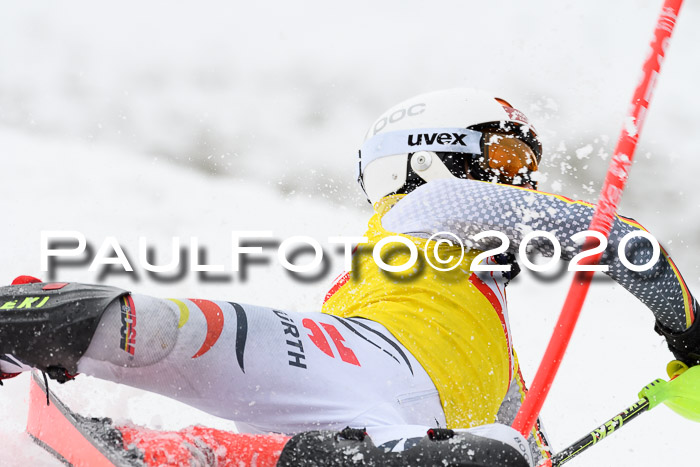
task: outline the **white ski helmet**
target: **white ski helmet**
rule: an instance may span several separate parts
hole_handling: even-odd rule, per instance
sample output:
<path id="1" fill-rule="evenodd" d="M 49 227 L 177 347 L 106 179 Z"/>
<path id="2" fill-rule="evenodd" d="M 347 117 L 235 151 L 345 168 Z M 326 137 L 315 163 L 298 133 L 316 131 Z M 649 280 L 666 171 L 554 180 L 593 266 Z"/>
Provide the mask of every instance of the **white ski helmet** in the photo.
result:
<path id="1" fill-rule="evenodd" d="M 530 178 L 541 158 L 541 146 L 534 129 L 523 113 L 513 107 L 504 100 L 474 89 L 459 88 L 422 94 L 402 102 L 388 110 L 374 122 L 368 131 L 359 154 L 358 179 L 370 202 L 374 203 L 390 194 L 411 192 L 416 187 L 435 179 L 450 178 L 472 178 L 516 185 L 537 184 Z"/>

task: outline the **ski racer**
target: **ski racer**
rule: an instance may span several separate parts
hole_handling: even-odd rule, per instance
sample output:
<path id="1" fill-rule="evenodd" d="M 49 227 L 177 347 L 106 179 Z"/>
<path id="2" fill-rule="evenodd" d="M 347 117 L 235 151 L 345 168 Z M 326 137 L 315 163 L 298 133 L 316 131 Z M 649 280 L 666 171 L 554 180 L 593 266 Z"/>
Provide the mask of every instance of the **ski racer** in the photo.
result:
<path id="1" fill-rule="evenodd" d="M 535 465 L 550 456 L 547 439 L 538 422 L 526 440 L 510 426 L 527 391 L 512 344 L 505 287 L 518 270 L 514 254 L 527 232 L 551 232 L 561 246 L 561 258 L 569 262 L 582 248 L 571 236 L 588 228 L 594 209 L 589 204 L 537 191 L 536 174 L 542 151 L 534 128 L 523 114 L 503 99 L 466 88 L 418 95 L 387 110 L 370 128 L 360 151 L 357 178 L 375 210 L 362 243 L 355 252 L 353 270 L 341 275 L 330 289 L 320 312 L 292 312 L 234 302 L 197 299 L 159 299 L 110 287 L 65 283 L 45 284 L 23 275 L 10 286 L 0 288 L 0 379 L 37 367 L 62 382 L 79 372 L 162 394 L 221 417 L 237 421 L 242 431 L 296 433 L 312 430 L 340 430 L 347 426 L 366 429 L 375 444 L 385 451 L 401 452 L 413 448 L 429 427 L 468 431 L 475 446 L 485 439 L 492 448 L 472 450 L 472 465 Z M 695 322 L 698 306 L 673 262 L 664 250 L 650 271 L 636 273 L 623 264 L 617 252 L 622 237 L 643 228 L 634 221 L 617 215 L 601 264 L 610 266 L 606 274 L 643 302 L 655 316 L 657 332 L 664 335 L 675 357 L 689 365 L 700 364 L 700 327 Z M 386 272 L 365 249 L 394 235 L 427 253 L 416 265 L 404 271 Z M 631 264 L 646 264 L 653 254 L 650 242 L 635 236 L 624 249 Z M 406 264 L 413 252 L 401 244 L 384 260 L 393 265 Z M 538 236 L 529 245 L 544 256 L 555 254 L 553 242 Z M 495 230 L 506 235 L 509 245 L 499 254 L 481 255 L 500 246 L 503 240 L 478 234 Z M 469 247 L 460 249 L 455 239 Z"/>

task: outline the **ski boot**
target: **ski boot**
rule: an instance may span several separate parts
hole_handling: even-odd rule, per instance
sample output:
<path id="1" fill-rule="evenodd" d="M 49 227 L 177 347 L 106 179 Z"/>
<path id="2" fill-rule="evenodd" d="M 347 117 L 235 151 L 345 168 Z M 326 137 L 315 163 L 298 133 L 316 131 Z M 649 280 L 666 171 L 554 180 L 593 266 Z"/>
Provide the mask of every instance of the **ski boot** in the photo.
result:
<path id="1" fill-rule="evenodd" d="M 128 292 L 114 287 L 73 283 L 42 283 L 28 276 L 19 276 L 11 286 L 0 287 L 0 355 L 9 354 L 22 363 L 43 371 L 60 382 L 69 379 L 78 372 L 77 367 L 78 360 L 86 352 L 100 319 L 108 305 Z"/>
<path id="2" fill-rule="evenodd" d="M 342 467 L 351 466 L 397 467 L 401 466 L 470 467 L 532 467 L 531 458 L 526 457 L 527 443 L 522 437 L 518 437 L 517 448 L 512 444 L 496 439 L 479 436 L 466 431 L 443 429 L 430 429 L 428 434 L 412 446 L 400 452 L 392 452 L 381 446 L 377 447 L 363 430 L 348 428 L 340 432 L 326 431 L 312 431 L 301 433 L 291 438 L 286 444 L 277 463 L 277 467 L 334 466 Z"/>

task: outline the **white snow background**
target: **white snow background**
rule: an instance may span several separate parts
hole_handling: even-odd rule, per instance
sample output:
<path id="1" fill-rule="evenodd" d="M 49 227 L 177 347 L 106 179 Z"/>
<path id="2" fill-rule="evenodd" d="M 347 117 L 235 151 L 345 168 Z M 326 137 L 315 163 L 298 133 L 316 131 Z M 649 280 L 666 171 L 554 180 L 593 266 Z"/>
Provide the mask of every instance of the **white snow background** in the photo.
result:
<path id="1" fill-rule="evenodd" d="M 308 235 L 324 241 L 328 236 L 362 234 L 370 211 L 354 181 L 355 155 L 369 124 L 388 106 L 420 92 L 457 86 L 491 89 L 530 115 L 545 145 L 541 189 L 595 202 L 662 3 L 658 1 L 583 2 L 369 1 L 346 2 L 148 2 L 0 2 L 0 212 L 3 220 L 0 232 L 0 282 L 8 283 L 18 274 L 40 275 L 39 231 L 65 229 L 82 231 L 96 247 L 111 234 L 137 259 L 137 238 L 144 235 L 167 256 L 171 236 L 198 237 L 216 263 L 230 264 L 229 233 L 233 230 L 273 230 L 277 236 Z M 699 201 L 694 189 L 700 165 L 695 152 L 700 124 L 697 90 L 700 7 L 685 2 L 643 132 L 621 212 L 643 223 L 668 250 L 694 292 L 698 292 L 700 245 Z M 620 287 L 603 280 L 593 286 L 568 353 L 541 414 L 556 451 L 635 401 L 639 388 L 664 375 L 670 354 L 654 331 L 651 313 Z M 107 277 L 110 284 L 157 296 L 225 299 L 295 310 L 316 310 L 341 263 L 335 256 L 332 273 L 322 282 L 303 286 L 289 279 L 281 267 L 253 268 L 248 282 L 202 283 L 193 272 L 176 284 L 157 284 L 144 274 Z M 659 406 L 573 461 L 569 465 L 696 465 L 693 449 L 700 427 Z M 80 412 L 169 429 L 200 423 L 231 429 L 234 425 L 155 395 L 82 376 L 75 383 L 51 386 Z M 531 381 L 571 278 L 546 283 L 525 272 L 509 289 L 514 338 L 527 381 Z M 30 442 L 25 433 L 28 379 L 24 374 L 0 387 L 0 441 L 3 447 L 2 465 L 61 465 Z M 85 268 L 59 270 L 58 280 L 96 282 L 97 276 Z"/>

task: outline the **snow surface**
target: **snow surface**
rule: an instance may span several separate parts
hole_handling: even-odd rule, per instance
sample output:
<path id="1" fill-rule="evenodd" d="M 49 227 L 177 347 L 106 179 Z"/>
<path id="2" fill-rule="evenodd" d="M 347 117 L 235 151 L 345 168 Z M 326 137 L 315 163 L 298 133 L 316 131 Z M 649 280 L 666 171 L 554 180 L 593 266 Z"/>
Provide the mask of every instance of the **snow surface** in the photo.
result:
<path id="1" fill-rule="evenodd" d="M 529 2 L 505 7 L 499 2 L 355 2 L 332 6 L 325 2 L 268 2 L 241 5 L 215 1 L 175 5 L 161 1 L 138 6 L 81 1 L 58 5 L 51 2 L 0 3 L 0 63 L 0 141 L 2 168 L 0 186 L 2 284 L 21 274 L 39 275 L 39 231 L 60 229 L 81 230 L 96 248 L 107 235 L 116 236 L 132 258 L 137 258 L 137 237 L 146 236 L 167 255 L 171 236 L 199 237 L 214 262 L 230 263 L 229 233 L 233 230 L 273 230 L 277 236 L 309 235 L 322 241 L 329 236 L 362 234 L 369 211 L 353 181 L 355 152 L 369 123 L 389 105 L 419 92 L 453 86 L 492 88 L 530 114 L 545 144 L 543 189 L 594 201 L 618 133 L 660 4 L 656 1 Z M 699 71 L 694 44 L 700 43 L 699 6 L 685 4 L 646 124 L 621 211 L 643 223 L 669 249 L 692 290 L 698 292 L 700 240 L 699 197 L 693 191 L 700 165 L 695 153 L 700 116 L 694 82 Z M 570 348 L 542 414 L 555 449 L 562 448 L 635 401 L 637 390 L 663 374 L 670 355 L 652 329 L 652 314 L 620 288 L 602 279 L 593 286 Z M 254 268 L 247 282 L 202 283 L 193 272 L 176 284 L 155 283 L 139 270 L 140 281 L 126 275 L 106 277 L 108 283 L 155 296 L 226 299 L 296 310 L 316 310 L 341 263 L 336 259 L 326 281 L 313 284 L 294 283 L 280 267 Z M 700 429 L 661 406 L 634 421 L 569 465 L 694 465 L 690 452 Z M 82 376 L 75 383 L 51 386 L 74 408 L 86 414 L 131 420 L 148 426 L 175 429 L 197 423 L 232 429 L 232 424 L 156 395 Z M 514 339 L 527 381 L 532 379 L 571 277 L 544 282 L 525 272 L 509 290 Z M 24 432 L 28 379 L 24 374 L 0 387 L 0 440 L 4 448 L 3 465 L 61 465 L 30 442 Z M 99 279 L 85 267 L 61 270 L 56 279 L 89 282 Z"/>

